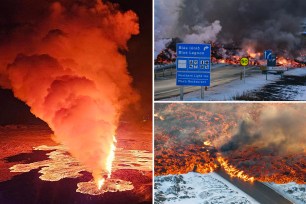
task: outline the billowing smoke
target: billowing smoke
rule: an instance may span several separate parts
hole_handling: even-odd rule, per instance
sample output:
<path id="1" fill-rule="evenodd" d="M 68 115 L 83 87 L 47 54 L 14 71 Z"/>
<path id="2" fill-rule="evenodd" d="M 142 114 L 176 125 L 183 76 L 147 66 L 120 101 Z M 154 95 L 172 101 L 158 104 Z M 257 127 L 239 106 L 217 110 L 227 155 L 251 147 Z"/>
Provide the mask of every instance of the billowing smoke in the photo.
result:
<path id="1" fill-rule="evenodd" d="M 122 54 L 127 48 L 127 42 L 131 37 L 139 32 L 138 18 L 133 11 L 121 12 L 118 5 L 97 0 L 79 1 L 56 0 L 46 1 L 23 0 L 13 1 L 6 0 L 0 4 L 0 74 L 1 78 L 0 85 L 13 90 L 15 96 L 22 100 L 31 107 L 31 112 L 49 124 L 59 142 L 66 145 L 71 154 L 90 170 L 96 179 L 106 170 L 106 160 L 110 150 L 119 120 L 120 114 L 127 105 L 138 100 L 139 96 L 131 87 L 132 78 L 127 71 L 126 57 Z"/>
<path id="2" fill-rule="evenodd" d="M 298 153 L 303 152 L 303 145 L 300 144 L 306 144 L 306 139 L 305 134 L 306 130 L 305 121 L 306 118 L 304 114 L 306 110 L 305 107 L 288 107 L 284 108 L 280 107 L 273 107 L 269 106 L 269 107 L 263 109 L 260 116 L 259 120 L 255 121 L 251 121 L 243 120 L 240 124 L 239 128 L 236 134 L 227 142 L 221 147 L 221 151 L 231 151 L 248 146 L 254 146 L 262 150 L 273 150 L 273 153 L 278 154 L 285 154 Z"/>
<path id="3" fill-rule="evenodd" d="M 166 0 L 156 0 L 159 9 L 155 9 L 155 19 L 160 19 L 154 24 L 158 32 L 157 39 L 173 37 L 179 37 L 184 40 L 186 35 L 199 35 L 200 30 L 203 36 L 206 33 L 205 37 L 199 38 L 203 41 L 217 41 L 225 44 L 230 43 L 237 43 L 242 47 L 246 49 L 250 46 L 254 46 L 256 51 L 262 51 L 265 49 L 272 49 L 276 51 L 288 50 L 289 51 L 295 51 L 301 48 L 301 24 L 306 18 L 305 10 L 306 6 L 306 1 L 302 0 L 273 0 L 269 1 L 261 0 L 247 0 L 243 1 L 237 0 L 226 1 L 222 0 L 179 0 L 170 0 L 176 4 L 166 3 L 169 5 L 165 9 L 172 11 L 166 15 L 160 8 Z M 202 30 L 208 26 L 212 26 L 219 20 L 220 24 L 218 27 L 222 27 L 222 31 L 212 33 Z"/>
<path id="4" fill-rule="evenodd" d="M 217 37 L 217 35 L 221 30 L 222 28 L 220 24 L 220 21 L 216 20 L 210 25 L 206 27 L 196 26 L 191 27 L 189 33 L 191 33 L 192 34 L 187 34 L 184 38 L 184 42 L 189 43 L 200 43 L 212 41 L 216 41 Z"/>

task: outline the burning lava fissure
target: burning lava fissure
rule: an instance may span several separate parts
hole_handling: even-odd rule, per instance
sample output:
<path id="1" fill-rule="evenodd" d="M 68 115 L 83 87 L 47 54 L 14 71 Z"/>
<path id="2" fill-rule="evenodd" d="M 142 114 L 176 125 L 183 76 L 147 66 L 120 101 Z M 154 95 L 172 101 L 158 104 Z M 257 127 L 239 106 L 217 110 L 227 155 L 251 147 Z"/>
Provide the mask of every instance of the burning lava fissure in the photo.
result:
<path id="1" fill-rule="evenodd" d="M 264 58 L 263 51 L 257 51 L 251 46 L 246 48 L 242 48 L 238 46 L 239 43 L 224 44 L 217 42 L 212 42 L 202 42 L 205 43 L 209 43 L 212 45 L 211 58 L 211 62 L 215 64 L 218 63 L 222 63 L 236 65 L 240 65 L 240 59 L 243 57 L 249 57 L 249 64 L 255 66 L 265 66 L 267 62 Z M 306 66 L 306 53 L 301 52 L 297 57 L 293 57 L 289 55 L 287 51 L 277 51 L 277 66 L 281 66 L 291 68 L 297 68 Z M 170 42 L 165 45 L 166 46 L 157 56 L 154 63 L 156 64 L 168 64 L 175 63 L 177 55 L 176 54 L 176 43 L 182 43 L 183 41 L 178 38 L 173 38 Z"/>
<path id="2" fill-rule="evenodd" d="M 230 176 L 239 178 L 245 181 L 251 182 L 255 181 L 281 183 L 297 182 L 301 184 L 306 182 L 305 174 L 306 160 L 306 143 L 304 135 L 305 130 L 304 115 L 306 108 L 301 104 L 186 104 L 156 104 L 155 123 L 155 175 L 182 174 L 194 171 L 201 173 L 207 173 L 215 171 L 220 168 L 224 169 Z"/>

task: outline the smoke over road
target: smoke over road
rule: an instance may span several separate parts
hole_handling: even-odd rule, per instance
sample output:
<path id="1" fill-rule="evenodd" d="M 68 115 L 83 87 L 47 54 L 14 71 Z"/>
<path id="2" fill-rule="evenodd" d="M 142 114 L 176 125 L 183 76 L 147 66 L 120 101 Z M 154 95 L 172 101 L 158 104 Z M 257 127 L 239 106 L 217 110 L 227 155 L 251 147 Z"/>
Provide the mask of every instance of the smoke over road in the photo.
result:
<path id="1" fill-rule="evenodd" d="M 186 42 L 190 42 L 193 35 L 192 42 L 206 41 L 219 42 L 226 44 L 237 43 L 246 50 L 249 46 L 258 51 L 262 51 L 265 49 L 271 49 L 279 51 L 286 50 L 292 52 L 291 54 L 297 54 L 297 49 L 301 49 L 301 39 L 299 33 L 301 30 L 301 24 L 306 17 L 305 11 L 306 3 L 304 0 L 294 0 L 290 1 L 284 0 L 273 0 L 269 1 L 259 0 L 247 0 L 243 1 L 237 0 L 226 1 L 220 0 L 194 0 L 190 1 L 184 0 L 174 0 L 170 1 L 162 0 L 158 0 L 155 4 L 155 25 L 156 29 L 155 34 L 157 41 L 164 38 L 169 38 L 178 37 L 182 39 Z M 212 30 L 215 32 L 208 32 Z"/>
<path id="2" fill-rule="evenodd" d="M 120 114 L 128 104 L 135 102 L 139 99 L 139 95 L 131 87 L 132 79 L 127 70 L 126 58 L 123 54 L 127 49 L 127 42 L 132 36 L 139 33 L 138 17 L 133 11 L 121 12 L 118 5 L 97 0 L 77 1 L 62 0 L 58 1 L 45 1 L 23 0 L 13 1 L 6 0 L 0 4 L 0 86 L 14 90 L 14 95 L 31 107 L 31 112 L 46 122 L 54 132 L 57 141 L 65 145 L 71 154 L 81 162 L 91 172 L 96 180 L 100 179 L 102 173 L 107 173 L 106 160 L 110 153 Z"/>

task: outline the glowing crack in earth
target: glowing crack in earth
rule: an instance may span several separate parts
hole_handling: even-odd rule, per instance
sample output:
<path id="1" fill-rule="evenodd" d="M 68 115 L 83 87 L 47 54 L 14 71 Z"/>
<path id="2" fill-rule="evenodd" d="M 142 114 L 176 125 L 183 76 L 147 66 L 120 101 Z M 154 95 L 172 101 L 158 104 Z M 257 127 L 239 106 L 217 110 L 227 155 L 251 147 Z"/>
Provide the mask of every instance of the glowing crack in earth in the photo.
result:
<path id="1" fill-rule="evenodd" d="M 41 173 L 40 179 L 46 181 L 58 181 L 65 178 L 77 178 L 82 176 L 81 172 L 86 170 L 84 166 L 80 165 L 78 161 L 71 156 L 67 151 L 64 146 L 51 146 L 41 145 L 43 146 L 34 147 L 34 150 L 47 151 L 52 151 L 46 154 L 49 159 L 41 161 L 31 163 L 27 164 L 17 164 L 11 167 L 10 170 L 12 172 L 21 172 L 25 173 L 35 169 L 41 168 L 38 173 Z M 152 172 L 152 155 L 149 151 L 143 150 L 128 150 L 121 148 L 117 148 L 115 153 L 116 157 L 113 163 L 112 171 L 120 170 L 124 169 L 135 170 L 146 172 Z M 81 182 L 77 184 L 77 188 L 76 192 L 93 195 L 98 195 L 103 194 L 106 192 L 119 192 L 133 190 L 134 188 L 132 182 L 118 179 L 111 178 L 106 180 L 102 188 L 98 190 L 96 183 L 92 180 L 85 182 Z M 107 172 L 103 172 L 103 173 L 107 174 Z"/>

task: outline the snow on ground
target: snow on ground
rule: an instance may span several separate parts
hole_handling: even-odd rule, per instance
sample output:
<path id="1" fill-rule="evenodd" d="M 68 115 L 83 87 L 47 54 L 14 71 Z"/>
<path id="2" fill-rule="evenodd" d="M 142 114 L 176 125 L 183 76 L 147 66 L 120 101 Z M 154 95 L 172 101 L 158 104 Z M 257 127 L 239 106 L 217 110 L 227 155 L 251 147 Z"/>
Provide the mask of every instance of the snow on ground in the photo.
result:
<path id="1" fill-rule="evenodd" d="M 268 76 L 268 80 L 266 80 L 266 75 L 256 75 L 248 77 L 246 77 L 246 81 L 242 80 L 237 80 L 221 85 L 214 87 L 210 87 L 207 92 L 206 90 L 204 93 L 204 101 L 225 101 L 234 100 L 235 97 L 243 95 L 245 93 L 253 91 L 261 88 L 268 84 L 276 81 L 280 79 L 280 75 L 273 75 L 269 74 Z M 193 92 L 186 94 L 184 94 L 184 101 L 201 101 L 201 94 L 200 90 L 198 91 Z M 179 96 L 175 97 L 173 97 L 165 99 L 163 100 L 168 101 L 179 101 Z"/>
<path id="2" fill-rule="evenodd" d="M 155 185 L 154 190 L 155 200 L 155 204 L 168 203 L 188 204 L 191 203 L 197 204 L 198 203 L 215 204 L 213 203 L 224 204 L 229 204 L 227 203 L 236 204 L 257 204 L 258 202 L 230 183 L 215 173 L 201 174 L 192 172 L 187 174 L 182 175 L 178 175 L 160 176 L 155 177 Z"/>
<path id="3" fill-rule="evenodd" d="M 297 68 L 295 69 L 291 69 L 283 74 L 285 75 L 283 76 L 291 76 L 302 77 L 306 76 L 306 68 Z"/>
<path id="4" fill-rule="evenodd" d="M 272 189 L 283 196 L 284 197 L 289 200 L 293 203 L 298 204 L 305 204 L 306 202 L 306 184 L 301 184 L 301 185 L 294 183 L 282 184 L 268 183 L 264 183 L 264 184 Z"/>

